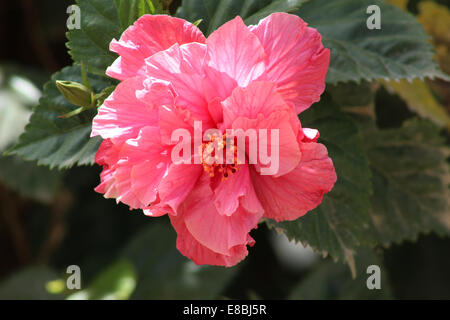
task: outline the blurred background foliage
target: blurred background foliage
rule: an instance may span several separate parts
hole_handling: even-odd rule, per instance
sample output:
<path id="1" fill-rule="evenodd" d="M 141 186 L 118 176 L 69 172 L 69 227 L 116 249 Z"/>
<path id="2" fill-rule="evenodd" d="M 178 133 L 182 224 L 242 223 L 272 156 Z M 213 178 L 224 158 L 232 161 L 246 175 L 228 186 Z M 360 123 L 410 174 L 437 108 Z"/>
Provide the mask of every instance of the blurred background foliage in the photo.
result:
<path id="1" fill-rule="evenodd" d="M 103 197 L 92 190 L 98 183 L 100 169 L 96 166 L 75 167 L 65 171 L 51 170 L 34 162 L 27 162 L 16 156 L 0 157 L 0 299 L 204 299 L 217 298 L 236 299 L 402 299 L 409 298 L 450 299 L 450 239 L 430 232 L 431 227 L 417 237 L 413 225 L 401 232 L 411 233 L 406 242 L 396 241 L 396 230 L 378 230 L 383 237 L 390 237 L 387 245 L 374 250 L 362 247 L 354 254 L 354 278 L 348 265 L 322 256 L 287 239 L 285 235 L 275 233 L 263 223 L 252 235 L 257 243 L 243 263 L 232 269 L 196 265 L 179 254 L 175 247 L 175 234 L 165 218 L 151 219 Z M 0 152 L 16 143 L 41 95 L 43 86 L 51 74 L 72 63 L 66 48 L 66 8 L 74 2 L 70 0 L 20 0 L 0 2 L 0 134 Z M 450 83 L 443 80 L 415 80 L 368 82 L 328 85 L 324 99 L 332 99 L 363 127 L 368 127 L 367 118 L 376 116 L 376 130 L 383 129 L 382 139 L 404 142 L 404 136 L 415 132 L 417 123 L 410 121 L 416 115 L 428 119 L 441 129 L 426 127 L 428 131 L 438 130 L 441 138 L 450 143 Z M 436 51 L 436 59 L 443 71 L 450 74 L 450 13 L 448 1 L 391 0 L 390 2 L 415 15 L 428 33 Z M 382 290 L 369 291 L 366 287 L 366 267 L 373 264 L 380 265 L 382 272 Z M 82 273 L 82 289 L 77 291 L 66 290 L 67 268 L 70 264 L 80 266 Z M 376 152 L 381 148 L 392 148 L 378 144 L 374 150 L 366 150 L 371 159 L 383 158 L 387 168 L 406 166 L 407 162 L 395 163 L 396 159 Z M 424 156 L 422 160 L 412 159 L 417 175 L 434 159 Z M 170 6 L 165 1 L 160 9 L 174 14 L 181 1 L 173 1 Z M 321 114 L 312 112 L 304 116 L 306 121 L 320 123 Z M 389 129 L 406 128 L 403 135 L 390 135 Z M 418 213 L 432 216 L 433 205 L 425 199 L 430 207 Z M 373 188 L 383 188 L 384 178 L 379 175 Z M 375 136 L 368 130 L 362 139 L 371 139 Z M 399 217 L 392 217 L 392 223 L 400 224 Z M 419 219 L 424 225 L 433 221 Z M 417 140 L 425 145 L 427 141 Z M 190 13 L 186 10 L 181 15 Z"/>

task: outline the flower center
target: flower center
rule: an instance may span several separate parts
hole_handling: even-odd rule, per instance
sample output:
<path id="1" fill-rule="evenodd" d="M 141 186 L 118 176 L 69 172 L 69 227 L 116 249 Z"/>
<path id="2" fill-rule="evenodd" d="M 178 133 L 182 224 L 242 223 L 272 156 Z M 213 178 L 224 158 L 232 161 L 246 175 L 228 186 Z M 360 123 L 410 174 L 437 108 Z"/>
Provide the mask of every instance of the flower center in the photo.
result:
<path id="1" fill-rule="evenodd" d="M 230 176 L 238 171 L 238 166 L 237 148 L 234 142 L 233 144 L 229 138 L 228 140 L 225 133 L 221 137 L 216 135 L 208 135 L 207 137 L 210 141 L 203 142 L 199 149 L 199 154 L 201 155 L 203 168 L 209 174 L 211 178 L 215 177 L 217 174 L 222 175 L 222 181 L 227 180 Z"/>

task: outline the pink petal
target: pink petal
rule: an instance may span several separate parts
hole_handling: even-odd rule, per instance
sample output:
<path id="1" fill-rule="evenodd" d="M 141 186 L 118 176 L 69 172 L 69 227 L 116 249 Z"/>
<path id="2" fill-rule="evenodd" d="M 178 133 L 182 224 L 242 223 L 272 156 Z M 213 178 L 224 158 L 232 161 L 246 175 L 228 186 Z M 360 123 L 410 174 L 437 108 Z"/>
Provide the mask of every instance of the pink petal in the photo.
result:
<path id="1" fill-rule="evenodd" d="M 223 72 L 235 80 L 240 86 L 245 87 L 253 80 L 257 78 L 264 72 L 265 66 L 264 60 L 265 56 L 264 50 L 260 42 L 256 36 L 248 30 L 241 18 L 238 15 L 236 18 L 226 23 L 210 35 L 206 41 L 208 50 L 206 60 L 208 65 L 219 71 Z"/>
<path id="2" fill-rule="evenodd" d="M 177 214 L 178 207 L 185 199 L 192 190 L 198 179 L 203 172 L 203 167 L 200 165 L 172 164 L 167 173 L 163 178 L 159 186 L 159 190 L 160 202 L 163 203 L 171 208 L 172 214 Z"/>
<path id="3" fill-rule="evenodd" d="M 227 99 L 222 102 L 223 107 L 224 123 L 224 127 L 230 127 L 234 120 L 235 120 L 239 117 L 244 117 L 250 119 L 256 119 L 260 114 L 267 118 L 274 112 L 278 110 L 289 110 L 289 107 L 278 93 L 274 83 L 257 81 L 251 83 L 245 88 L 237 87 Z"/>
<path id="4" fill-rule="evenodd" d="M 142 205 L 138 208 L 146 207 L 151 203 L 155 201 L 157 197 L 158 187 L 160 182 L 167 170 L 170 160 L 170 155 L 167 149 L 162 145 L 158 127 L 145 127 L 140 132 L 139 136 L 135 139 L 131 139 L 127 141 L 121 151 L 121 161 L 119 161 L 118 167 L 116 175 L 121 174 L 121 180 L 128 182 L 123 184 L 123 188 L 118 187 L 119 192 L 126 193 L 129 187 L 132 192 Z M 125 203 L 127 202 L 122 201 L 123 195 L 117 198 Z"/>
<path id="5" fill-rule="evenodd" d="M 206 99 L 208 103 L 208 110 L 212 118 L 217 126 L 223 121 L 223 112 L 221 102 L 230 96 L 234 89 L 238 86 L 236 81 L 226 74 L 208 66 L 204 66 L 203 70 L 205 75 L 203 79 L 203 88 Z"/>
<path id="6" fill-rule="evenodd" d="M 302 159 L 299 165 L 292 171 L 288 174 L 277 178 L 270 176 L 261 176 L 254 169 L 251 173 L 254 186 L 257 194 L 265 210 L 264 216 L 278 221 L 289 220 L 294 220 L 300 217 L 316 207 L 322 202 L 323 195 L 331 190 L 337 178 L 332 161 L 328 156 L 326 147 L 321 144 L 315 143 L 305 143 L 301 145 Z"/>
<path id="7" fill-rule="evenodd" d="M 303 138 L 303 142 L 317 142 L 318 138 L 319 140 L 320 135 L 319 131 L 316 129 L 307 128 L 303 128 L 303 132 L 304 136 Z"/>
<path id="8" fill-rule="evenodd" d="M 132 167 L 131 174 L 131 180 L 132 184 L 131 187 L 134 194 L 145 207 L 156 201 L 158 192 L 159 185 L 163 177 L 167 170 L 167 159 L 160 159 L 156 157 L 150 159 L 152 160 L 147 160 Z"/>
<path id="9" fill-rule="evenodd" d="M 321 41 L 321 36 L 315 29 L 307 27 L 307 24 L 297 16 L 284 13 L 275 13 L 260 21 L 259 25 L 248 27 L 259 39 L 267 56 L 266 61 L 266 73 L 262 78 L 277 83 L 279 91 L 285 100 L 292 103 L 295 107 L 296 112 L 299 113 L 310 107 L 313 103 L 318 101 L 325 88 L 325 78 L 328 70 L 330 53 L 329 49 L 324 48 Z"/>
<path id="10" fill-rule="evenodd" d="M 116 194 L 114 183 L 115 183 L 114 176 L 115 165 L 119 158 L 119 154 L 123 144 L 115 144 L 109 139 L 105 139 L 101 144 L 96 154 L 95 161 L 98 165 L 103 166 L 103 170 L 101 174 L 101 181 L 100 185 L 95 188 L 95 191 L 101 193 L 106 194 L 104 193 Z"/>
<path id="11" fill-rule="evenodd" d="M 169 96 L 171 93 L 167 90 L 167 86 L 160 83 L 152 86 L 145 88 L 144 83 L 144 78 L 140 77 L 136 77 L 124 81 L 119 84 L 111 96 L 106 99 L 103 105 L 99 108 L 97 116 L 94 118 L 91 136 L 95 136 L 100 135 L 103 139 L 116 138 L 124 139 L 136 137 L 141 129 L 146 126 L 155 126 L 158 122 L 158 111 L 154 106 L 160 100 L 146 99 L 137 99 L 137 93 L 141 92 L 146 92 L 150 96 L 156 95 L 155 92 L 160 92 L 160 94 Z"/>
<path id="12" fill-rule="evenodd" d="M 136 91 L 136 97 L 143 102 L 152 106 L 152 108 L 156 108 L 159 106 L 169 105 L 170 106 L 174 104 L 174 100 L 176 95 L 171 87 L 169 82 L 147 77 L 143 83 L 144 89 Z"/>
<path id="13" fill-rule="evenodd" d="M 157 203 L 156 204 L 152 204 L 150 207 L 146 208 L 143 209 L 143 211 L 146 216 L 155 217 L 159 217 L 163 216 L 167 214 L 173 214 L 172 209 L 168 206 L 163 204 Z"/>
<path id="14" fill-rule="evenodd" d="M 223 107 L 221 103 L 221 99 L 217 97 L 208 101 L 208 110 L 211 117 L 214 122 L 216 127 L 219 128 L 221 127 L 223 120 Z"/>
<path id="15" fill-rule="evenodd" d="M 233 247 L 248 244 L 248 235 L 251 230 L 257 226 L 262 214 L 248 212 L 242 208 L 238 208 L 231 217 L 220 214 L 217 210 L 213 202 L 213 193 L 210 187 L 210 176 L 204 173 L 191 193 L 183 203 L 180 209 L 183 213 L 185 225 L 191 235 L 201 244 L 214 252 L 226 255 L 232 254 Z"/>
<path id="16" fill-rule="evenodd" d="M 231 216 L 236 212 L 240 204 L 240 200 L 245 201 L 246 206 L 246 210 L 255 213 L 262 213 L 263 209 L 256 196 L 250 178 L 248 165 L 238 166 L 238 171 L 230 176 L 227 180 L 220 182 L 218 186 L 214 190 L 214 194 L 213 201 L 218 212 L 223 215 Z"/>
<path id="17" fill-rule="evenodd" d="M 217 98 L 221 101 L 225 100 L 226 98 L 230 96 L 232 92 L 238 85 L 236 81 L 225 73 L 217 70 L 213 68 L 206 65 L 203 69 L 204 72 L 203 87 L 207 101 L 209 101 Z"/>
<path id="18" fill-rule="evenodd" d="M 228 254 L 226 255 L 215 252 L 202 245 L 200 242 L 195 239 L 186 227 L 183 217 L 177 216 L 170 216 L 171 222 L 178 235 L 177 240 L 177 249 L 185 256 L 193 261 L 198 265 L 213 265 L 229 267 L 236 265 L 246 257 L 248 253 L 246 245 L 238 245 L 230 249 Z M 247 244 L 252 245 L 254 242 L 249 235 Z"/>
<path id="19" fill-rule="evenodd" d="M 278 160 L 275 156 L 272 161 L 278 161 L 278 169 L 271 173 L 270 175 L 277 176 L 281 176 L 286 174 L 296 168 L 300 161 L 302 156 L 298 145 L 297 136 L 298 128 L 292 128 L 291 124 L 293 111 L 291 110 L 281 110 L 273 112 L 267 119 L 261 116 L 257 119 L 239 118 L 233 122 L 232 128 L 236 130 L 241 129 L 245 131 L 252 129 L 257 130 L 258 141 L 252 143 L 257 143 L 258 147 L 258 153 L 260 152 L 259 140 L 261 136 L 260 137 L 259 129 L 267 129 L 267 141 L 266 154 L 271 155 L 272 148 L 277 149 L 279 153 Z M 273 146 L 271 141 L 272 134 L 272 130 L 278 130 L 278 140 Z M 261 163 L 261 160 L 258 154 L 258 162 L 256 167 L 259 172 L 261 167 L 269 167 Z M 249 153 L 249 147 L 246 145 L 246 152 Z"/>
<path id="20" fill-rule="evenodd" d="M 122 202 L 133 208 L 145 208 L 157 199 L 157 192 L 158 186 L 165 173 L 170 162 L 170 156 L 165 148 L 160 141 L 159 128 L 155 127 L 146 127 L 140 130 L 139 136 L 135 139 L 130 139 L 123 143 L 115 145 L 109 140 L 105 140 L 98 152 L 96 159 L 97 163 L 104 166 L 104 173 L 102 173 L 102 184 L 95 190 L 104 194 L 105 198 L 115 198 L 118 202 Z"/>
<path id="21" fill-rule="evenodd" d="M 103 193 L 105 198 L 110 199 L 117 199 L 117 203 L 120 199 L 132 208 L 137 208 L 141 207 L 140 201 L 136 198 L 131 190 L 131 182 L 128 176 L 123 177 L 123 173 L 119 172 L 118 174 L 118 162 L 120 158 L 120 153 L 124 145 L 122 142 L 115 144 L 109 139 L 103 141 L 96 155 L 96 161 L 98 164 L 103 166 L 103 171 L 101 175 L 101 183 L 95 190 L 100 193 Z"/>
<path id="22" fill-rule="evenodd" d="M 205 38 L 198 28 L 185 20 L 164 15 L 144 15 L 123 33 L 119 41 L 113 40 L 110 45 L 110 50 L 119 54 L 120 56 L 111 67 L 107 68 L 107 74 L 111 77 L 121 80 L 139 75 L 145 75 L 145 59 L 156 53 L 167 49 L 175 44 L 182 44 L 194 42 L 205 43 Z"/>
<path id="23" fill-rule="evenodd" d="M 114 173 L 114 186 L 116 191 L 117 192 L 113 194 L 108 192 L 104 194 L 104 197 L 108 199 L 112 198 L 116 199 L 117 203 L 121 202 L 127 205 L 132 209 L 137 209 L 144 208 L 149 205 L 142 202 L 133 190 L 132 185 L 131 171 L 133 167 L 131 166 L 116 166 Z"/>
<path id="24" fill-rule="evenodd" d="M 193 138 L 194 132 L 193 130 L 194 126 L 193 120 L 188 110 L 184 110 L 176 107 L 177 106 L 168 107 L 170 106 L 164 106 L 159 108 L 159 120 L 161 139 L 162 143 L 169 145 L 178 144 L 178 142 L 172 142 L 172 135 L 174 131 L 180 129 L 184 129 L 188 131 Z"/>
<path id="25" fill-rule="evenodd" d="M 175 104 L 190 111 L 197 119 L 209 124 L 212 121 L 208 111 L 202 84 L 203 74 L 203 60 L 206 50 L 206 46 L 198 43 L 193 43 L 180 46 L 176 44 L 164 51 L 158 52 L 146 60 L 147 69 L 146 72 L 147 76 L 169 82 L 177 95 Z"/>

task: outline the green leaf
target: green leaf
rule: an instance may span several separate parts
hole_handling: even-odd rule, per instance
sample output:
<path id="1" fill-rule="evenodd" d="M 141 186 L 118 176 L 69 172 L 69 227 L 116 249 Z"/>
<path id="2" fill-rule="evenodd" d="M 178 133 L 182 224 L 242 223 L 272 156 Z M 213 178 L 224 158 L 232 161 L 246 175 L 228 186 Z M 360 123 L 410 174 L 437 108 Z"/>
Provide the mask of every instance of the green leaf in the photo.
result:
<path id="1" fill-rule="evenodd" d="M 123 30 L 124 30 L 129 26 L 133 24 L 138 18 L 145 14 L 155 14 L 155 8 L 151 0 L 114 0 L 118 13 L 120 22 Z"/>
<path id="2" fill-rule="evenodd" d="M 119 39 L 122 33 L 140 17 L 145 14 L 166 13 L 168 6 L 168 0 L 153 1 L 149 0 L 76 0 L 77 5 L 80 7 L 81 17 L 81 30 L 74 29 L 66 33 L 69 41 L 67 45 L 70 54 L 74 62 L 83 63 L 89 72 L 95 74 L 104 76 L 106 68 L 112 64 L 117 57 L 117 55 L 109 50 L 109 44 L 114 39 Z"/>
<path id="3" fill-rule="evenodd" d="M 367 248 L 363 248 L 358 250 L 355 256 L 357 272 L 357 277 L 353 279 L 349 270 L 345 265 L 328 260 L 312 270 L 298 285 L 289 296 L 289 299 L 298 300 L 358 300 L 362 299 L 367 300 L 390 299 L 392 298 L 389 286 L 388 285 L 387 276 L 381 260 L 373 251 Z M 366 282 L 370 274 L 367 274 L 367 267 L 373 265 L 380 266 L 381 276 L 381 289 L 368 290 Z"/>
<path id="4" fill-rule="evenodd" d="M 46 284 L 50 281 L 57 279 L 58 275 L 52 270 L 47 267 L 41 266 L 33 266 L 21 270 L 11 275 L 0 283 L 0 300 L 49 300 L 62 298 L 61 296 L 50 294 L 46 289 Z"/>
<path id="5" fill-rule="evenodd" d="M 199 27 L 207 36 L 223 24 L 239 15 L 248 23 L 256 23 L 262 18 L 273 12 L 292 12 L 298 9 L 305 0 L 278 0 L 276 1 L 270 0 L 188 0 L 183 0 L 182 5 L 177 12 L 177 16 L 192 22 L 202 19 L 203 20 Z"/>
<path id="6" fill-rule="evenodd" d="M 353 253 L 359 245 L 372 243 L 372 237 L 370 233 L 368 211 L 370 203 L 371 186 L 369 165 L 364 153 L 363 144 L 358 128 L 352 119 L 342 112 L 338 108 L 330 99 L 328 95 L 323 95 L 322 100 L 300 115 L 303 127 L 318 128 L 322 137 L 318 140 L 328 148 L 329 155 L 333 161 L 337 174 L 338 180 L 332 191 L 326 195 L 319 207 L 295 221 L 278 223 L 271 220 L 268 221 L 269 226 L 286 234 L 289 239 L 299 241 L 310 246 L 324 255 L 329 254 L 336 259 L 346 260 L 354 271 Z"/>
<path id="7" fill-rule="evenodd" d="M 69 40 L 67 46 L 73 61 L 84 64 L 88 71 L 92 73 L 104 76 L 106 68 L 112 64 L 117 56 L 113 53 L 109 51 L 109 44 L 113 38 L 119 39 L 124 29 L 119 18 L 116 6 L 113 0 L 75 0 L 80 8 L 81 16 L 81 30 L 75 29 L 68 32 L 67 36 Z M 121 18 L 127 15 L 126 12 L 121 12 Z M 127 16 L 133 16 L 130 12 Z"/>
<path id="8" fill-rule="evenodd" d="M 146 228 L 139 234 L 135 238 L 123 251 L 122 257 L 133 263 L 137 271 L 139 281 L 131 299 L 209 299 L 218 298 L 225 286 L 238 270 L 238 268 L 229 268 L 206 266 L 197 266 L 191 261 L 181 255 L 176 248 L 176 235 L 172 228 L 167 224 L 158 223 Z"/>
<path id="9" fill-rule="evenodd" d="M 175 0 L 141 0 L 141 2 L 146 2 L 147 6 L 151 7 L 151 13 L 154 14 L 170 14 L 169 10 L 171 3 Z"/>
<path id="10" fill-rule="evenodd" d="M 194 25 L 198 27 L 198 26 L 202 23 L 203 19 L 198 19 L 198 20 L 192 23 Z"/>
<path id="11" fill-rule="evenodd" d="M 96 102 L 97 107 L 100 107 L 103 103 L 114 91 L 116 86 L 111 86 L 104 89 L 104 90 L 94 96 L 94 98 Z"/>
<path id="12" fill-rule="evenodd" d="M 376 79 L 409 79 L 429 77 L 435 77 L 448 78 L 439 69 L 433 58 L 434 53 L 432 47 L 427 41 L 427 36 L 423 28 L 412 15 L 394 6 L 379 0 L 343 0 L 339 1 L 319 0 L 312 0 L 305 3 L 296 13 L 312 27 L 317 28 L 323 37 L 324 45 L 331 49 L 331 56 L 330 67 L 327 77 L 327 83 L 334 83 L 344 81 L 354 81 L 358 82 L 363 79 L 369 81 Z M 368 5 L 379 5 L 381 12 L 381 30 L 368 30 L 366 23 L 369 16 L 366 12 Z"/>
<path id="13" fill-rule="evenodd" d="M 402 128 L 380 130 L 376 129 L 374 125 L 364 124 L 364 139 L 373 174 L 373 186 L 374 192 L 372 197 L 371 222 L 377 241 L 387 246 L 393 242 L 398 243 L 405 240 L 415 240 L 420 233 L 426 233 L 433 231 L 441 235 L 450 235 L 450 214 L 449 167 L 446 161 L 449 154 L 448 148 L 444 146 L 444 141 L 439 135 L 439 128 L 427 121 L 414 119 L 406 122 Z"/>
<path id="14" fill-rule="evenodd" d="M 374 100 L 374 83 L 371 83 L 364 81 L 360 83 L 353 82 L 349 82 L 334 84 L 329 84 L 326 89 L 328 93 L 332 96 L 333 101 L 334 101 L 339 105 L 343 107 L 364 107 L 370 105 Z"/>
<path id="15" fill-rule="evenodd" d="M 66 299 L 70 300 L 124 300 L 129 298 L 135 288 L 137 279 L 134 267 L 129 261 L 122 260 L 115 263 L 99 274 L 93 282 L 87 289 L 79 291 L 71 295 Z"/>
<path id="16" fill-rule="evenodd" d="M 426 82 L 421 81 L 418 79 L 413 80 L 415 81 L 410 82 L 403 80 L 396 82 L 395 81 L 383 82 L 383 85 L 387 88 L 389 92 L 398 94 L 407 104 L 410 109 L 420 115 L 421 117 L 429 119 L 439 126 L 448 128 L 450 131 L 450 115 L 444 106 L 440 104 L 428 86 Z"/>
<path id="17" fill-rule="evenodd" d="M 77 108 L 67 101 L 59 92 L 55 84 L 56 79 L 63 79 L 77 82 L 81 82 L 81 74 L 79 66 L 74 65 L 63 69 L 54 75 L 50 81 L 44 87 L 44 92 L 39 105 L 35 108 L 25 132 L 20 137 L 19 142 L 7 153 L 21 156 L 27 160 L 37 160 L 39 165 L 46 165 L 52 168 L 67 168 L 76 164 L 81 165 L 92 164 L 97 150 L 101 141 L 98 137 L 90 139 L 92 117 L 96 114 L 95 108 L 68 119 L 63 119 L 59 117 L 72 111 Z M 96 93 L 112 85 L 105 77 L 90 76 L 90 81 Z"/>
<path id="18" fill-rule="evenodd" d="M 265 18 L 271 14 L 275 12 L 283 12 L 292 13 L 302 6 L 302 4 L 309 0 L 296 0 L 294 1 L 278 0 L 273 2 L 268 5 L 245 19 L 245 23 L 249 25 L 254 25 L 258 24 L 260 20 Z"/>
<path id="19" fill-rule="evenodd" d="M 296 1 L 282 0 L 275 1 L 265 0 L 261 1 L 253 0 L 183 0 L 182 5 L 177 12 L 178 16 L 192 22 L 203 19 L 199 27 L 207 36 L 223 24 L 238 15 L 242 17 L 247 24 L 256 24 L 261 19 L 274 12 L 284 12 L 295 13 L 303 19 L 311 26 L 318 29 L 323 37 L 324 45 L 331 49 L 331 60 L 329 72 L 327 76 L 327 83 L 333 83 L 348 81 L 353 81 L 385 79 L 409 79 L 429 77 L 448 78 L 439 68 L 433 59 L 433 48 L 427 41 L 427 36 L 422 27 L 412 15 L 400 9 L 381 0 L 348 0 L 334 1 L 324 0 Z M 367 7 L 371 5 L 378 5 L 381 10 L 381 30 L 368 30 L 366 23 L 370 15 L 366 13 Z"/>

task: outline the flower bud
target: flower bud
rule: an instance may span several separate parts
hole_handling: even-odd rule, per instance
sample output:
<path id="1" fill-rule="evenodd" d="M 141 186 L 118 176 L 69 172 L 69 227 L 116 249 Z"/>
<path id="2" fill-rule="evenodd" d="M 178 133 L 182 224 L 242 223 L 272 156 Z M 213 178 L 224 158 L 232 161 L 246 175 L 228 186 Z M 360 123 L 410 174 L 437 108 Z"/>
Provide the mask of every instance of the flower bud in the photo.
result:
<path id="1" fill-rule="evenodd" d="M 91 107 L 93 102 L 92 99 L 92 94 L 91 90 L 82 84 L 76 82 L 68 81 L 63 81 L 57 80 L 56 85 L 58 89 L 65 98 L 70 102 L 75 105 L 83 107 Z"/>

